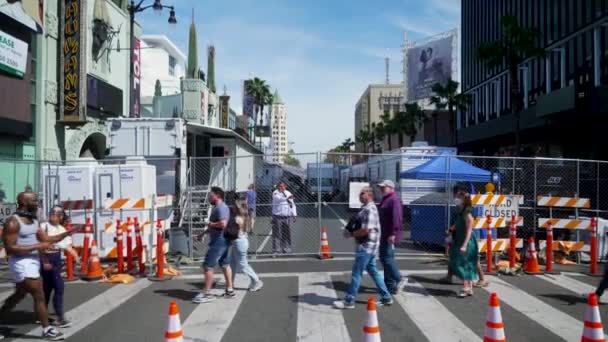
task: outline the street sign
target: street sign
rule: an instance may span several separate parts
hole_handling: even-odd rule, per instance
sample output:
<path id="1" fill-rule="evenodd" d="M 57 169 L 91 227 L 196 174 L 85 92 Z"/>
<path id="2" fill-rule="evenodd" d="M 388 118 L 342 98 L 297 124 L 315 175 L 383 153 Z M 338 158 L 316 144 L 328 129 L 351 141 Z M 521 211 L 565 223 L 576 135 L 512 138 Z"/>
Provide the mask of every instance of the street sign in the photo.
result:
<path id="1" fill-rule="evenodd" d="M 494 218 L 503 218 L 509 221 L 514 214 L 516 218 L 519 217 L 519 206 L 520 196 L 506 196 L 504 200 L 501 204 L 492 204 L 484 205 L 483 208 L 484 213 L 483 217 L 489 215 Z"/>
<path id="2" fill-rule="evenodd" d="M 0 203 L 0 224 L 3 224 L 5 219 L 9 217 L 11 215 L 16 211 L 16 204 L 14 203 Z"/>

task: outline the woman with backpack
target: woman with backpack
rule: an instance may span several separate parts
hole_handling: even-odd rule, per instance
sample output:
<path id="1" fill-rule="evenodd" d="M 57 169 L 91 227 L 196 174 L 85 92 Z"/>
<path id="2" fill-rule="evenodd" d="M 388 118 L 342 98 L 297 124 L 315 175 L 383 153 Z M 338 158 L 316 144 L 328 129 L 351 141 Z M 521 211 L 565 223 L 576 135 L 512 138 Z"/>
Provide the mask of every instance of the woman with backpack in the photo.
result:
<path id="1" fill-rule="evenodd" d="M 233 272 L 232 275 L 234 284 L 234 278 L 237 272 L 241 271 L 250 278 L 251 282 L 249 290 L 253 292 L 258 291 L 263 287 L 263 283 L 249 264 L 247 260 L 247 254 L 249 245 L 248 238 L 248 234 L 249 210 L 247 200 L 243 198 L 237 198 L 231 209 L 230 219 L 227 226 L 225 235 L 228 240 L 231 240 L 231 259 Z"/>

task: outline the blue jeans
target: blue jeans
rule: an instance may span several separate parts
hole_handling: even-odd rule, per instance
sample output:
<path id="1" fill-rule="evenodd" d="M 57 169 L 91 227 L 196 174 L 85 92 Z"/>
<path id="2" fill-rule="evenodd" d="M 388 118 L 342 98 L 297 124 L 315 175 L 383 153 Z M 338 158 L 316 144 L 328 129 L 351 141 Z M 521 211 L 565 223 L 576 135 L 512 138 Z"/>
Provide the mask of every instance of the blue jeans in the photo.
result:
<path id="1" fill-rule="evenodd" d="M 203 263 L 203 269 L 206 270 L 212 269 L 219 265 L 222 267 L 226 267 L 230 265 L 229 250 L 230 243 L 224 238 L 223 231 L 214 229 L 212 229 L 209 233 L 210 238 L 209 247 Z"/>
<path id="2" fill-rule="evenodd" d="M 396 291 L 397 284 L 402 280 L 401 275 L 398 267 L 395 261 L 395 248 L 393 244 L 381 243 L 379 251 L 380 256 L 380 260 L 383 266 L 384 272 L 384 279 L 386 286 L 391 293 L 397 292 Z"/>
<path id="3" fill-rule="evenodd" d="M 247 255 L 249 244 L 247 237 L 240 237 L 234 241 L 231 250 L 231 266 L 233 270 L 232 277 L 233 275 L 233 282 L 235 276 L 237 272 L 241 271 L 251 279 L 252 285 L 260 281 L 256 273 L 248 263 L 247 259 Z"/>
<path id="4" fill-rule="evenodd" d="M 376 256 L 363 251 L 357 251 L 354 264 L 352 270 L 352 277 L 350 286 L 344 299 L 348 303 L 353 303 L 358 293 L 364 269 L 371 276 L 380 292 L 382 299 L 390 299 L 391 295 L 388 291 L 383 279 L 377 268 L 376 261 Z"/>
<path id="5" fill-rule="evenodd" d="M 61 257 L 61 253 L 60 252 L 43 255 L 48 258 L 48 262 L 54 267 L 52 269 L 47 271 L 41 268 L 41 275 L 43 282 L 43 289 L 47 306 L 47 308 L 51 298 L 53 292 L 53 305 L 55 312 L 60 319 L 64 319 L 63 295 L 64 297 L 64 282 L 61 273 L 62 264 Z"/>

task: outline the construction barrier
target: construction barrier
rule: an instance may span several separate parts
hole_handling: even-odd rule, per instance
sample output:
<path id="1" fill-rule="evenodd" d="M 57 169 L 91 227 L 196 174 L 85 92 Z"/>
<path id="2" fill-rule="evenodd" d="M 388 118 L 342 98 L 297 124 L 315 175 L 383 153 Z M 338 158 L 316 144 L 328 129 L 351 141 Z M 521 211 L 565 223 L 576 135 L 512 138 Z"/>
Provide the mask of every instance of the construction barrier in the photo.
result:
<path id="1" fill-rule="evenodd" d="M 492 228 L 504 228 L 510 225 L 511 220 L 503 217 L 496 217 L 498 218 L 492 217 Z M 473 229 L 488 229 L 488 224 L 487 218 L 479 217 L 474 219 L 473 225 Z M 522 226 L 524 223 L 523 217 L 516 217 L 515 222 L 516 226 Z"/>
<path id="2" fill-rule="evenodd" d="M 572 208 L 590 208 L 590 200 L 585 198 L 569 197 L 559 197 L 543 196 L 539 196 L 537 200 L 537 205 L 540 206 L 549 207 Z"/>
<path id="3" fill-rule="evenodd" d="M 489 194 L 476 194 L 471 196 L 472 206 L 489 205 L 500 205 L 505 204 L 506 200 L 513 197 L 518 197 L 518 204 L 524 204 L 524 195 L 511 195 Z"/>
<path id="4" fill-rule="evenodd" d="M 504 253 L 508 248 L 510 251 L 511 243 L 510 239 L 492 239 L 492 246 L 491 251 L 494 253 Z M 478 240 L 478 250 L 480 254 L 486 253 L 488 244 L 487 245 L 487 240 Z M 516 239 L 514 244 L 514 248 L 523 248 L 523 239 Z"/>

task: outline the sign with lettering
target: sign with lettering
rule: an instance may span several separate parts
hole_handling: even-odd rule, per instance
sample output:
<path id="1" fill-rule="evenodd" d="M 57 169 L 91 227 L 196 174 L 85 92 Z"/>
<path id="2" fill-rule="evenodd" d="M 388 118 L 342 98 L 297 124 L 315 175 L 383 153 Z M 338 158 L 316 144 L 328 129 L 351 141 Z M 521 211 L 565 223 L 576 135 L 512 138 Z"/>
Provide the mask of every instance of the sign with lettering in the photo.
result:
<path id="1" fill-rule="evenodd" d="M 12 75 L 22 78 L 24 77 L 26 71 L 27 61 L 27 56 L 28 44 L 4 32 L 0 31 L 0 69 Z"/>
<path id="2" fill-rule="evenodd" d="M 220 127 L 223 128 L 229 128 L 229 110 L 230 112 L 229 102 L 230 96 L 226 95 L 221 95 L 223 96 L 220 96 Z"/>
<path id="3" fill-rule="evenodd" d="M 0 224 L 3 224 L 6 218 L 10 217 L 16 210 L 17 205 L 14 203 L 0 203 Z"/>
<path id="4" fill-rule="evenodd" d="M 494 218 L 501 218 L 510 219 L 513 214 L 515 217 L 519 217 L 519 196 L 507 196 L 502 204 L 498 205 L 494 204 L 483 205 L 484 214 L 483 218 L 489 215 Z"/>
<path id="5" fill-rule="evenodd" d="M 63 47 L 62 51 L 63 57 L 63 74 L 62 83 L 63 91 L 62 112 L 64 121 L 82 121 L 84 112 L 82 113 L 83 94 L 82 69 L 84 47 L 82 43 L 83 32 L 81 32 L 81 24 L 83 19 L 82 0 L 65 0 L 63 23 Z"/>
<path id="6" fill-rule="evenodd" d="M 140 41 L 136 38 L 134 38 L 133 45 L 133 67 L 134 73 L 133 78 L 133 87 L 132 91 L 133 101 L 133 106 L 131 116 L 136 118 L 141 116 L 140 109 L 141 101 L 140 103 L 141 85 L 141 62 L 140 45 Z"/>

